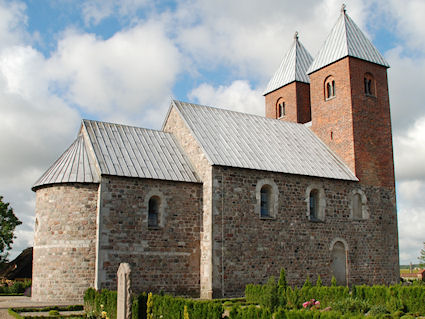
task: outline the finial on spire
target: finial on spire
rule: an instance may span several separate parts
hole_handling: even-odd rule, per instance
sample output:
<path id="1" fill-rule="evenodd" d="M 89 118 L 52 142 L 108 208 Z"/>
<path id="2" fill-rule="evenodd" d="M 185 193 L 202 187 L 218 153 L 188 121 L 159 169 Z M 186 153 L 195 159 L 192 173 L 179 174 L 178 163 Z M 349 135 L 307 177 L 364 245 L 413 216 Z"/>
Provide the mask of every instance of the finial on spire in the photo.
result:
<path id="1" fill-rule="evenodd" d="M 294 40 L 298 41 L 299 36 L 298 35 L 298 31 L 295 31 L 294 38 Z"/>
<path id="2" fill-rule="evenodd" d="M 341 7 L 341 13 L 345 14 L 346 12 L 346 6 L 344 2 Z"/>

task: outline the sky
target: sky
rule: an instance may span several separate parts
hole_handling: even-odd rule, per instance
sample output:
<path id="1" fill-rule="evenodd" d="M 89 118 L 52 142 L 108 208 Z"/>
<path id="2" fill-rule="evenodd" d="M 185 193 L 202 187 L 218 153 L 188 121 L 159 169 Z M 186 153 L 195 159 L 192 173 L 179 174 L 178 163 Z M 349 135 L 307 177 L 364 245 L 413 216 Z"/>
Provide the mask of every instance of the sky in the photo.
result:
<path id="1" fill-rule="evenodd" d="M 23 224 L 16 229 L 16 237 L 10 259 L 33 243 L 35 195 L 30 189 L 33 184 L 76 138 L 82 118 L 160 129 L 171 99 L 175 99 L 264 115 L 264 98 L 261 94 L 292 43 L 294 32 L 298 31 L 300 40 L 314 57 L 339 16 L 342 2 L 334 0 L 231 0 L 200 1 L 190 0 L 86 0 L 0 0 L 0 193 L 11 206 Z M 346 2 L 347 12 L 389 62 L 391 67 L 388 71 L 392 121 L 397 194 L 400 252 L 401 264 L 415 263 L 425 240 L 425 60 L 425 0 L 355 0 Z"/>

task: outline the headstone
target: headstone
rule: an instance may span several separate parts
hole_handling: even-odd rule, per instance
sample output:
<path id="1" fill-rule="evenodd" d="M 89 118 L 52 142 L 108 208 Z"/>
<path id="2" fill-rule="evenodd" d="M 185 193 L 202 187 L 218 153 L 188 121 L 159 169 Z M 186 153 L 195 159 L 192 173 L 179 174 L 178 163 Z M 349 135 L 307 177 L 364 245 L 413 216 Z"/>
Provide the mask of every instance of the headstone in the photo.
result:
<path id="1" fill-rule="evenodd" d="M 131 317 L 131 276 L 131 269 L 129 263 L 121 263 L 118 269 L 117 275 L 118 279 L 117 300 L 117 319 L 130 319 Z"/>

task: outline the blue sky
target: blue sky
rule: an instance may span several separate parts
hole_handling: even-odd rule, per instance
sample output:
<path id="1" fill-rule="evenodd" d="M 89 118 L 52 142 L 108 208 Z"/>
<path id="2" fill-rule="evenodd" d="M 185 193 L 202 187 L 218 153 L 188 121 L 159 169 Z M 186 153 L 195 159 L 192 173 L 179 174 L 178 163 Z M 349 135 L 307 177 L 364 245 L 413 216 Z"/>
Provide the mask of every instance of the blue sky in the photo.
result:
<path id="1" fill-rule="evenodd" d="M 2 116 L 0 131 L 0 144 L 3 156 L 0 162 L 0 192 L 11 205 L 24 224 L 18 228 L 12 258 L 27 246 L 32 245 L 35 197 L 30 188 L 34 182 L 72 142 L 76 135 L 82 118 L 96 119 L 159 129 L 171 98 L 264 115 L 263 90 L 292 41 L 294 32 L 299 31 L 301 41 L 314 57 L 340 14 L 341 1 L 331 0 L 290 1 L 286 0 L 204 1 L 92 0 L 82 1 L 60 0 L 0 0 L 0 109 Z M 398 199 L 400 258 L 402 263 L 416 262 L 425 237 L 425 110 L 423 103 L 425 76 L 425 1 L 368 0 L 346 1 L 347 12 L 372 41 L 389 62 L 389 81 Z"/>

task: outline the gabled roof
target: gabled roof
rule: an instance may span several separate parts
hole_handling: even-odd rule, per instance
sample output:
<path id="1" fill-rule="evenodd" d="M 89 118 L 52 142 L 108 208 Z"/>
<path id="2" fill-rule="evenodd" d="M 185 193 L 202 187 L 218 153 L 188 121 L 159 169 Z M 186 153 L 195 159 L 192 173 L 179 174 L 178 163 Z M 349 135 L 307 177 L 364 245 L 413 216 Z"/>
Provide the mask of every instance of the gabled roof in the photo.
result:
<path id="1" fill-rule="evenodd" d="M 120 176 L 146 178 L 177 181 L 194 182 L 199 182 L 189 161 L 176 142 L 172 134 L 160 131 L 123 125 L 95 121 L 83 120 L 83 124 L 86 130 L 101 172 L 101 174 Z"/>
<path id="2" fill-rule="evenodd" d="M 314 72 L 330 64 L 348 56 L 360 59 L 386 67 L 390 67 L 388 63 L 366 36 L 348 15 L 345 11 L 345 7 L 343 6 L 340 17 L 331 31 L 323 45 L 314 59 L 307 72 L 309 74 Z"/>
<path id="3" fill-rule="evenodd" d="M 298 39 L 298 33 L 295 33 L 294 40 L 292 45 L 290 49 L 287 53 L 282 60 L 280 65 L 278 69 L 272 78 L 269 82 L 266 89 L 262 95 L 265 95 L 282 87 L 292 82 L 297 81 L 306 83 L 310 83 L 309 78 L 307 74 L 307 70 L 313 60 L 312 56 L 308 52 Z"/>
<path id="4" fill-rule="evenodd" d="M 79 136 L 63 155 L 52 165 L 34 185 L 33 189 L 43 185 L 51 184 L 76 182 L 87 183 L 100 183 L 100 175 L 109 175 L 189 182 L 199 182 L 189 161 L 180 148 L 171 134 L 160 131 L 103 122 L 83 120 Z"/>
<path id="5" fill-rule="evenodd" d="M 200 145 L 211 165 L 227 166 L 293 174 L 357 181 L 356 177 L 344 163 L 305 125 L 277 120 L 264 117 L 177 101 L 173 101 L 172 105 L 176 108 Z"/>
<path id="6" fill-rule="evenodd" d="M 82 135 L 79 135 L 75 141 L 72 144 L 46 172 L 37 180 L 33 186 L 33 189 L 41 185 L 63 183 L 73 182 L 86 183 L 98 183 L 100 180 L 100 176 L 96 168 L 96 164 L 90 153 L 87 143 Z"/>

